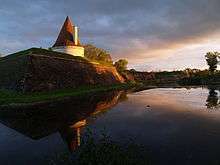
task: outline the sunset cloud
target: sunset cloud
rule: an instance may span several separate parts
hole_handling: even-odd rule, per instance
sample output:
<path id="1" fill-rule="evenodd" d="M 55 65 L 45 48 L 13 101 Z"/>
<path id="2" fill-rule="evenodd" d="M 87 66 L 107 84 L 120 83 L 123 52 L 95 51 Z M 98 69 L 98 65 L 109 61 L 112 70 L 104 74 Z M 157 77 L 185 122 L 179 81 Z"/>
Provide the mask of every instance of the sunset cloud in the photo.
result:
<path id="1" fill-rule="evenodd" d="M 0 9 L 0 53 L 9 53 L 34 46 L 41 47 L 50 47 L 55 40 L 66 15 L 70 16 L 75 24 L 79 25 L 82 43 L 92 43 L 110 51 L 114 60 L 125 58 L 129 59 L 130 66 L 141 70 L 180 69 L 188 67 L 196 67 L 205 68 L 204 55 L 207 51 L 220 51 L 220 41 L 218 40 L 220 32 L 220 13 L 219 9 L 220 5 L 220 0 L 199 0 L 195 1 L 189 0 L 140 0 L 136 1 L 132 0 L 86 0 L 82 1 L 76 0 L 55 1 L 51 0 L 39 0 L 41 1 L 25 0 L 16 1 L 10 0 L 5 1 L 0 0 L 1 4 Z"/>

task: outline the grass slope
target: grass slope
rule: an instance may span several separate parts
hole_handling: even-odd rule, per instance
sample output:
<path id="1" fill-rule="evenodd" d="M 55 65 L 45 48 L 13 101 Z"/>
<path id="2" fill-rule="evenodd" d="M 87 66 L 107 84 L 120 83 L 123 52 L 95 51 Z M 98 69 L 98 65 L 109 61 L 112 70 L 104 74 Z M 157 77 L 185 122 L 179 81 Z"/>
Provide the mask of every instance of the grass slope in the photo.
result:
<path id="1" fill-rule="evenodd" d="M 11 89 L 13 90 L 18 88 L 14 87 L 22 80 L 27 72 L 28 66 L 28 55 L 38 55 L 52 57 L 57 57 L 66 59 L 70 59 L 77 60 L 81 62 L 92 63 L 88 59 L 81 57 L 74 56 L 63 53 L 56 52 L 49 50 L 38 48 L 32 48 L 26 50 L 15 53 L 2 58 L 0 58 L 0 78 L 1 76 L 0 83 L 0 105 L 5 105 L 15 103 L 28 103 L 43 102 L 70 96 L 76 96 L 78 95 L 109 90 L 125 88 L 129 86 L 124 84 L 120 85 L 115 85 L 107 87 L 100 86 L 82 87 L 77 89 L 73 89 L 59 90 L 51 92 L 46 92 L 26 94 L 19 92 L 8 90 L 3 89 L 7 86 L 7 89 Z"/>
<path id="2" fill-rule="evenodd" d="M 39 48 L 31 48 L 26 50 L 22 51 L 0 58 L 0 88 L 3 87 L 3 88 L 12 89 L 17 89 L 16 87 L 23 79 L 26 72 L 27 74 L 28 64 L 28 56 L 33 55 L 38 56 L 45 56 L 58 58 L 74 60 L 81 62 L 96 64 L 100 64 L 95 61 L 91 61 L 86 58 L 81 57 L 77 56 L 73 56 L 68 54 L 57 52 L 53 52 L 55 51 Z M 106 64 L 102 64 L 100 65 L 104 65 Z"/>
<path id="3" fill-rule="evenodd" d="M 32 54 L 37 55 L 41 55 L 53 57 L 60 57 L 68 59 L 74 59 L 82 61 L 88 62 L 88 60 L 82 57 L 74 56 L 68 54 L 57 52 L 52 51 L 50 50 L 39 48 L 32 48 L 22 51 L 12 54 L 9 55 L 2 58 L 0 58 L 0 62 L 7 62 L 7 60 L 17 59 L 18 57 L 22 57 L 27 56 Z"/>
<path id="4" fill-rule="evenodd" d="M 116 84 L 118 85 L 106 86 L 97 86 L 83 87 L 75 89 L 67 89 L 54 91 L 48 92 L 40 92 L 25 94 L 21 92 L 17 92 L 6 90 L 0 90 L 0 103 L 1 107 L 3 105 L 18 104 L 16 105 L 22 104 L 35 103 L 53 101 L 58 100 L 63 98 L 76 96 L 88 94 L 99 92 L 103 92 L 113 90 L 126 89 L 131 88 L 135 86 L 135 84 Z"/>
<path id="5" fill-rule="evenodd" d="M 31 55 L 41 55 L 51 57 L 57 57 L 67 59 L 72 59 L 77 60 L 81 62 L 85 62 L 87 63 L 89 62 L 87 59 L 70 55 L 63 53 L 56 52 L 44 49 L 38 48 L 33 48 L 29 49 L 22 51 L 0 58 L 0 87 L 6 88 L 9 89 L 17 89 L 18 84 L 20 84 L 24 77 L 25 73 L 27 73 L 28 65 L 28 56 Z"/>

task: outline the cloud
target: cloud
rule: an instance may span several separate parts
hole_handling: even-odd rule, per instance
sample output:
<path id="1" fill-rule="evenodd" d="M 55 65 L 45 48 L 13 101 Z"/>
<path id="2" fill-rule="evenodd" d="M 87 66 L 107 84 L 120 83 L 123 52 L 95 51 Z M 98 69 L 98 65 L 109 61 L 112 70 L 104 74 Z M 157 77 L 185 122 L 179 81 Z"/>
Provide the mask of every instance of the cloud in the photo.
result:
<path id="1" fill-rule="evenodd" d="M 32 1 L 34 0 L 22 0 L 18 1 L 10 0 L 5 1 L 0 0 L 1 4 L 0 9 L 0 38 L 5 42 L 11 42 L 0 46 L 0 50 L 4 53 L 10 53 L 14 51 L 35 46 L 50 47 L 55 40 L 66 15 L 70 16 L 75 24 L 79 25 L 82 42 L 87 43 L 93 43 L 98 46 L 107 49 L 112 53 L 113 59 L 126 58 L 131 61 L 132 66 L 136 64 L 143 66 L 147 61 L 153 65 L 155 60 L 167 58 L 171 56 L 175 63 L 176 52 L 180 49 L 196 43 L 203 43 L 207 41 L 207 38 L 214 38 L 213 35 L 219 34 L 220 20 L 219 8 L 220 4 L 220 0 L 199 0 L 195 1 L 189 0 L 113 0 L 83 0 L 66 0 L 62 1 L 46 0 Z M 165 63 L 157 68 L 166 67 Z"/>

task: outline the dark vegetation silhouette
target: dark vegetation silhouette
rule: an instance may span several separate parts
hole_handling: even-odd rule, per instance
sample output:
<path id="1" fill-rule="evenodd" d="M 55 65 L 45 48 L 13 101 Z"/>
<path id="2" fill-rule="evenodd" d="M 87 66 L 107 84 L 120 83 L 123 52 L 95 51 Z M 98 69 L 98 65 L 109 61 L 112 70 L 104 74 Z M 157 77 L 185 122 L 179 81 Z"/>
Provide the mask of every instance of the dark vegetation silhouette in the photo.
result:
<path id="1" fill-rule="evenodd" d="M 215 109 L 220 108 L 220 97 L 218 93 L 218 90 L 220 93 L 220 89 L 219 91 L 216 87 L 210 86 L 209 88 L 208 86 L 209 92 L 209 94 L 206 101 L 206 105 L 208 109 Z"/>
<path id="2" fill-rule="evenodd" d="M 124 164 L 128 165 L 132 165 L 136 164 L 141 165 L 146 165 L 151 164 L 149 159 L 147 150 L 142 146 L 137 144 L 133 141 L 132 140 L 127 142 L 126 144 L 122 144 L 116 141 L 112 141 L 110 136 L 108 136 L 104 131 L 101 136 L 98 140 L 94 138 L 94 134 L 92 131 L 88 131 L 88 132 L 85 139 L 82 144 L 74 154 L 66 157 L 63 153 L 62 158 L 54 159 L 56 160 L 52 163 L 57 162 L 54 164 L 60 164 L 60 162 L 65 162 L 65 164 L 70 164 L 83 165 L 87 164 L 94 165 L 102 165 L 106 164 L 111 165 L 120 165 Z"/>
<path id="3" fill-rule="evenodd" d="M 209 68 L 208 70 L 191 69 L 187 68 L 184 72 L 185 72 L 186 76 L 182 78 L 179 82 L 182 85 L 219 85 L 220 83 L 220 72 L 217 68 L 219 64 L 220 54 L 219 52 L 207 52 L 206 56 L 205 54 L 205 59 Z"/>
<path id="4" fill-rule="evenodd" d="M 219 52 L 209 52 L 204 56 L 206 57 L 206 61 L 209 67 L 209 70 L 211 74 L 214 74 L 215 70 L 216 71 L 218 63 L 219 63 L 218 58 L 219 60 L 220 54 Z"/>

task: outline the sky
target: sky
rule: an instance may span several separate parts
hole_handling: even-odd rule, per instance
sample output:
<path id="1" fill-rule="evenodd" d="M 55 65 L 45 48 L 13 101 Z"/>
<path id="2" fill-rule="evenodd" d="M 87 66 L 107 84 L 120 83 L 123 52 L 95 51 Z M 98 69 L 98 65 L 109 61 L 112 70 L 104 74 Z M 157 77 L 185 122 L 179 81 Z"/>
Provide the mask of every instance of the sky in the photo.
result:
<path id="1" fill-rule="evenodd" d="M 0 54 L 6 55 L 18 51 L 32 47 L 40 47 L 47 48 L 52 46 L 67 15 L 72 19 L 72 22 L 80 28 L 80 39 L 83 44 L 89 43 L 105 49 L 109 51 L 114 61 L 122 58 L 129 60 L 129 68 L 134 68 L 141 71 L 176 70 L 187 68 L 196 68 L 203 69 L 207 68 L 205 57 L 206 52 L 213 51 L 220 51 L 220 0 L 64 0 L 60 1 L 50 0 L 0 0 Z"/>

